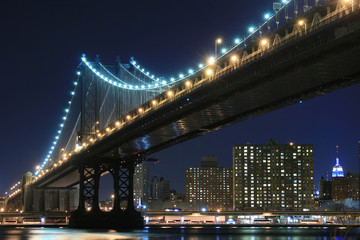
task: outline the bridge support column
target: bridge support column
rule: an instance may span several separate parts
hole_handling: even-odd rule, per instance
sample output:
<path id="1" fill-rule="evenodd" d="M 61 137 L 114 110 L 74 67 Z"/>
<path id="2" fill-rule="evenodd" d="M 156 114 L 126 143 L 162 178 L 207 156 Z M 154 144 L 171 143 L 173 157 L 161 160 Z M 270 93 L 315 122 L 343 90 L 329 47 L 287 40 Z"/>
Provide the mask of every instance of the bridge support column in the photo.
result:
<path id="1" fill-rule="evenodd" d="M 116 229 L 139 228 L 143 227 L 143 220 L 141 214 L 135 210 L 133 199 L 133 181 L 134 171 L 137 161 L 132 158 L 126 159 L 120 158 L 122 159 L 99 159 L 90 163 L 84 163 L 79 167 L 80 179 L 79 185 L 80 185 L 78 210 L 74 211 L 70 219 L 70 227 L 79 228 L 105 228 Z M 99 207 L 99 182 L 101 174 L 109 172 L 113 176 L 114 184 L 114 205 L 112 211 L 108 212 L 102 212 Z"/>

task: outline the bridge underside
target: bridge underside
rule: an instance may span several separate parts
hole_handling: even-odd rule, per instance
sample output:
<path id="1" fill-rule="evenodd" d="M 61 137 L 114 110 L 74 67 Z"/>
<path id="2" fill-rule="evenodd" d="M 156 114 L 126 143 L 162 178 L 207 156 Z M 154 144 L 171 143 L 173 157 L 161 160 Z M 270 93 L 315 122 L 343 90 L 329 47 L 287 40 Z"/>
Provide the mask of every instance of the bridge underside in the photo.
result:
<path id="1" fill-rule="evenodd" d="M 153 114 L 133 124 L 131 128 L 112 138 L 109 137 L 109 146 L 114 141 L 121 142 L 120 147 L 125 153 L 140 151 L 144 151 L 148 153 L 153 153 L 183 141 L 265 113 L 317 96 L 360 82 L 360 70 L 358 62 L 360 54 L 360 33 L 359 28 L 360 22 L 356 21 L 357 30 L 346 35 L 336 38 L 345 28 L 335 26 L 323 32 L 318 32 L 307 38 L 299 39 L 296 43 L 289 46 L 285 46 L 269 56 L 265 56 L 261 59 L 245 66 L 235 72 L 227 73 L 215 80 L 177 100 Z M 328 41 L 330 35 L 335 38 Z"/>
<path id="2" fill-rule="evenodd" d="M 87 150 L 73 157 L 60 168 L 54 170 L 50 176 L 43 178 L 35 183 L 39 186 L 64 187 L 71 186 L 78 183 L 79 177 L 78 173 L 74 167 L 74 163 L 84 159 L 94 159 L 117 149 L 125 155 L 134 155 L 140 153 L 151 154 L 181 142 L 256 116 L 338 89 L 360 82 L 360 70 L 358 62 L 360 54 L 360 22 L 355 15 L 347 18 L 345 22 L 337 22 L 322 30 L 315 31 L 280 47 L 268 54 L 264 52 L 262 57 L 235 70 L 230 67 L 218 72 L 217 78 L 210 81 L 198 82 L 191 91 L 184 90 L 171 101 L 159 106 L 156 111 L 150 111 L 135 119 L 131 122 L 87 148 Z"/>

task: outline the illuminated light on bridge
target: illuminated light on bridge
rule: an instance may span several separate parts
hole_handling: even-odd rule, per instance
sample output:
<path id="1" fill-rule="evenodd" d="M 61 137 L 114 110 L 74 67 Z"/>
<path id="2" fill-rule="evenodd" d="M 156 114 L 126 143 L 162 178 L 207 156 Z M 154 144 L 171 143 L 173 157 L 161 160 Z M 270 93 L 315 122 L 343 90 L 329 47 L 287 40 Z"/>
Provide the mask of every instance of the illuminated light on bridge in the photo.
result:
<path id="1" fill-rule="evenodd" d="M 261 44 L 264 46 L 268 44 L 268 40 L 267 39 L 263 39 L 262 41 L 261 39 Z"/>
<path id="2" fill-rule="evenodd" d="M 199 68 L 203 68 L 205 66 L 201 63 L 197 66 L 199 66 Z"/>
<path id="3" fill-rule="evenodd" d="M 305 21 L 303 20 L 299 20 L 298 23 L 298 25 L 303 26 L 305 23 Z"/>
<path id="4" fill-rule="evenodd" d="M 267 21 L 270 17 L 270 14 L 268 13 L 267 12 L 264 16 L 264 17 Z"/>
<path id="5" fill-rule="evenodd" d="M 209 57 L 208 62 L 209 65 L 211 65 L 215 63 L 215 57 Z"/>
<path id="6" fill-rule="evenodd" d="M 238 56 L 236 55 L 232 55 L 231 57 L 231 61 L 235 62 L 236 61 L 238 60 Z"/>
<path id="7" fill-rule="evenodd" d="M 221 51 L 222 53 L 226 53 L 227 51 L 226 47 L 225 49 L 224 47 Z"/>
<path id="8" fill-rule="evenodd" d="M 139 108 L 138 111 L 139 113 L 143 113 L 144 109 L 143 108 Z"/>
<path id="9" fill-rule="evenodd" d="M 168 92 L 167 90 L 167 95 L 168 97 L 172 97 L 174 93 L 173 91 L 169 90 Z"/>
<path id="10" fill-rule="evenodd" d="M 189 80 L 185 82 L 185 84 L 188 88 L 189 87 L 191 86 L 191 82 Z"/>
<path id="11" fill-rule="evenodd" d="M 238 44 L 242 41 L 238 38 L 236 38 L 234 41 L 235 44 Z"/>
<path id="12" fill-rule="evenodd" d="M 253 27 L 249 27 L 248 31 L 251 33 L 253 33 L 255 30 L 255 28 Z"/>
<path id="13" fill-rule="evenodd" d="M 212 75 L 213 74 L 213 70 L 211 69 L 207 69 L 206 72 L 207 75 Z"/>

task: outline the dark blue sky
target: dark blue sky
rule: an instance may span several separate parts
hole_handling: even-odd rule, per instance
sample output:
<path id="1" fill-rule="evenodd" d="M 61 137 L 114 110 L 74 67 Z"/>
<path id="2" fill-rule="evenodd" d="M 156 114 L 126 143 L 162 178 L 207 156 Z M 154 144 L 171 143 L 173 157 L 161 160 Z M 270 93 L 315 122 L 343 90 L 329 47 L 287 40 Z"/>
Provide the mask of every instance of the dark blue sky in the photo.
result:
<path id="1" fill-rule="evenodd" d="M 89 59 L 93 59 L 99 53 L 103 62 L 113 62 L 118 54 L 125 63 L 132 55 L 143 65 L 158 75 L 176 74 L 196 65 L 214 52 L 214 38 L 223 37 L 225 45 L 232 42 L 234 38 L 243 36 L 250 25 L 258 23 L 265 12 L 271 10 L 273 1 L 265 0 L 242 1 L 238 0 L 211 1 L 199 0 L 118 1 L 85 1 L 81 0 L 73 1 L 14 1 L 2 3 L 0 13 L 1 45 L 0 43 L 1 79 L 2 88 L 0 99 L 2 113 L 0 128 L 1 133 L 0 158 L 0 193 L 4 192 L 20 178 L 28 170 L 33 171 L 35 166 L 40 163 L 47 152 L 70 96 L 76 69 L 82 53 L 86 53 Z M 275 138 L 281 143 L 292 141 L 299 143 L 314 144 L 316 181 L 330 170 L 335 160 L 335 146 L 340 145 L 341 162 L 346 170 L 358 171 L 357 143 L 360 138 L 360 114 L 358 110 L 360 86 L 356 85 L 339 91 L 242 122 L 230 127 L 170 148 L 155 155 L 160 158 L 160 164 L 151 167 L 151 175 L 163 176 L 171 181 L 173 187 L 183 192 L 184 184 L 184 168 L 188 166 L 199 166 L 201 155 L 217 155 L 221 166 L 231 166 L 232 146 L 236 144 L 253 143 L 267 143 L 269 138 Z"/>

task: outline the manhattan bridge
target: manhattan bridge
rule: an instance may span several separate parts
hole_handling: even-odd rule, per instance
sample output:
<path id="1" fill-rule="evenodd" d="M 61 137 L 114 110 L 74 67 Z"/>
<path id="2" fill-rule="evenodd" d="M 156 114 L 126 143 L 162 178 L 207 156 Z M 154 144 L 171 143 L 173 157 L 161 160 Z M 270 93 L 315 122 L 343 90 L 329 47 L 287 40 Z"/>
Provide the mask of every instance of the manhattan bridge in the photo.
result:
<path id="1" fill-rule="evenodd" d="M 137 59 L 130 59 L 129 63 L 116 62 L 112 64 L 103 63 L 99 56 L 91 57 L 84 54 L 81 58 L 74 89 L 56 136 L 53 140 L 49 150 L 34 174 L 27 172 L 20 181 L 12 186 L 7 197 L 7 212 L 19 209 L 23 212 L 46 211 L 48 205 L 55 205 L 62 211 L 73 211 L 70 220 L 70 227 L 141 227 L 143 223 L 141 214 L 134 209 L 133 184 L 134 167 L 140 162 L 150 160 L 149 155 L 171 146 L 246 119 L 354 84 L 359 83 L 360 70 L 358 61 L 360 54 L 360 0 L 281 0 L 273 3 L 273 9 L 265 14 L 261 23 L 250 27 L 244 37 L 237 39 L 226 48 L 220 49 L 221 39 L 215 40 L 215 53 L 199 65 L 177 76 L 163 77 L 155 75 L 140 64 Z M 99 207 L 99 187 L 100 177 L 105 174 L 111 174 L 113 181 L 114 206 L 111 212 L 102 212 Z M 57 197 L 48 198 L 46 193 L 47 189 L 58 190 Z M 76 210 L 70 207 L 70 198 L 75 198 L 77 203 Z M 62 195 L 61 202 L 58 195 Z"/>

